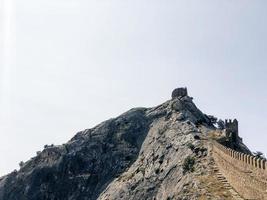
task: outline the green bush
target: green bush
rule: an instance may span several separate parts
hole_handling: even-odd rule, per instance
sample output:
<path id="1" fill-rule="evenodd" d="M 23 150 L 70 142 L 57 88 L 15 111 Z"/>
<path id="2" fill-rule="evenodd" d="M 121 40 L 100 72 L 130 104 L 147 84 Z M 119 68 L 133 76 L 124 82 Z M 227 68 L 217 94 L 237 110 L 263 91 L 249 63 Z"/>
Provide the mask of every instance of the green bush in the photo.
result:
<path id="1" fill-rule="evenodd" d="M 183 173 L 192 172 L 194 171 L 195 159 L 194 157 L 189 156 L 184 160 L 183 167 Z"/>
<path id="2" fill-rule="evenodd" d="M 193 151 L 195 148 L 195 147 L 192 143 L 188 143 L 187 146 L 187 147 Z"/>

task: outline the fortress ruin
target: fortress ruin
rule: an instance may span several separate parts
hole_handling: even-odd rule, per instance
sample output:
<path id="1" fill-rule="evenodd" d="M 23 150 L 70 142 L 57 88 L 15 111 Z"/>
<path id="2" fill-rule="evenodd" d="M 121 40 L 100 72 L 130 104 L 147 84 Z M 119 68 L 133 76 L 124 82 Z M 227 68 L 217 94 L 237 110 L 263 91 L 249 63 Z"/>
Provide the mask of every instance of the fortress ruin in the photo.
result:
<path id="1" fill-rule="evenodd" d="M 188 96 L 187 88 L 185 87 L 183 88 L 176 88 L 172 93 L 172 98 L 174 98 Z"/>
<path id="2" fill-rule="evenodd" d="M 225 140 L 220 141 L 212 140 L 212 154 L 216 164 L 223 175 L 234 189 L 245 199 L 256 199 L 261 200 L 267 199 L 267 163 L 266 159 L 254 156 L 249 152 L 241 152 L 238 148 L 240 142 L 242 142 L 242 138 L 239 137 L 238 128 L 238 123 L 237 118 L 233 120 L 225 120 Z"/>
<path id="3" fill-rule="evenodd" d="M 236 145 L 238 141 L 243 140 L 239 137 L 238 128 L 238 123 L 237 119 L 235 119 L 232 121 L 231 119 L 229 120 L 226 119 L 225 122 L 225 135 L 228 141 L 228 144 L 231 148 L 236 149 Z"/>

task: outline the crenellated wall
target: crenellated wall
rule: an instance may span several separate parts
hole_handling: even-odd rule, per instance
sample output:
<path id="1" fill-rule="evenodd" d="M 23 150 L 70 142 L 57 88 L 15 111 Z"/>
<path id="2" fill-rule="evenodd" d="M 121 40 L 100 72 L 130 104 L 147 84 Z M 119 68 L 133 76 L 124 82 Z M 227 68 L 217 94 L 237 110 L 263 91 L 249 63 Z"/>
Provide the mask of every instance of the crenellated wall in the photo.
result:
<path id="1" fill-rule="evenodd" d="M 215 161 L 221 172 L 225 177 L 233 188 L 245 199 L 250 199 L 267 200 L 267 160 L 257 158 L 253 156 L 235 151 L 222 145 L 215 141 L 213 141 L 213 156 Z"/>

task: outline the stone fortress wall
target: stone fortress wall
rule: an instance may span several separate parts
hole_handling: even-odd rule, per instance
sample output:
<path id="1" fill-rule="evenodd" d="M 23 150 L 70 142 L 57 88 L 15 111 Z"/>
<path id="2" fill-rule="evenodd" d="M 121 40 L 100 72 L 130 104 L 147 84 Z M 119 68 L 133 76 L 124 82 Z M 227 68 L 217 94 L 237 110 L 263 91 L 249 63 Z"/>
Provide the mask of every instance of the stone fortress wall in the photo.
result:
<path id="1" fill-rule="evenodd" d="M 243 140 L 239 137 L 238 128 L 238 122 L 235 118 L 234 120 L 225 120 L 225 134 L 227 147 L 214 140 L 212 143 L 212 154 L 215 161 L 220 171 L 224 176 L 232 187 L 245 199 L 254 200 L 267 200 L 267 161 L 264 159 L 260 159 L 249 154 L 245 154 L 237 151 L 239 145 L 237 144 Z M 172 98 L 180 98 L 188 95 L 187 88 L 176 88 L 172 93 Z"/>
<path id="2" fill-rule="evenodd" d="M 241 153 L 226 147 L 216 141 L 213 141 L 213 148 L 212 153 L 215 161 L 220 171 L 225 177 L 232 187 L 245 199 L 250 199 L 267 200 L 267 161 L 264 159 L 257 158 L 253 156 L 247 154 Z"/>

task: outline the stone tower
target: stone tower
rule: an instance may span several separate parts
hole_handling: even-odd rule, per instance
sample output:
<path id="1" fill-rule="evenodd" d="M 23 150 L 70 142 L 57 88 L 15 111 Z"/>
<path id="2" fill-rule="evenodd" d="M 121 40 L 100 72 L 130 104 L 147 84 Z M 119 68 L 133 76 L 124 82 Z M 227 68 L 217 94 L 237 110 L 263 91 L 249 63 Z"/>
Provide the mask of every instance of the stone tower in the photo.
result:
<path id="1" fill-rule="evenodd" d="M 176 88 L 172 93 L 172 98 L 174 98 L 188 96 L 187 90 L 186 86 L 185 88 Z"/>
<path id="2" fill-rule="evenodd" d="M 232 143 L 236 143 L 237 142 L 239 138 L 238 129 L 238 123 L 237 119 L 232 120 L 234 121 L 230 120 L 227 120 L 226 118 L 225 123 L 225 127 L 226 137 L 229 138 Z"/>

